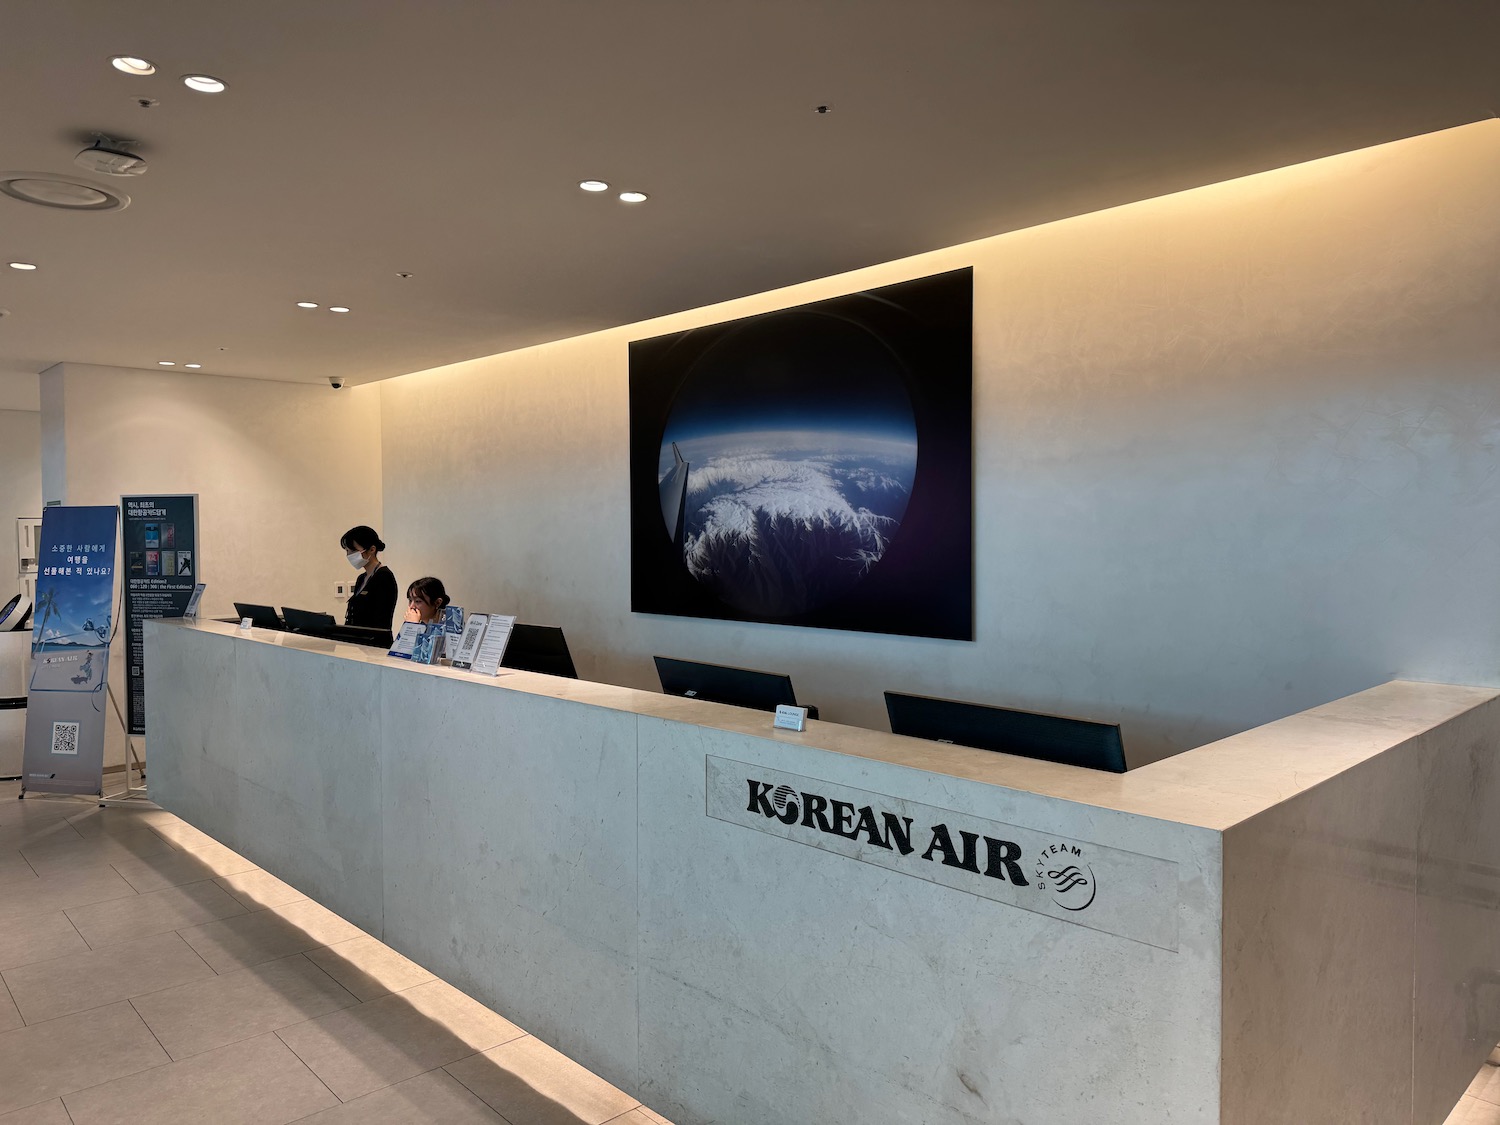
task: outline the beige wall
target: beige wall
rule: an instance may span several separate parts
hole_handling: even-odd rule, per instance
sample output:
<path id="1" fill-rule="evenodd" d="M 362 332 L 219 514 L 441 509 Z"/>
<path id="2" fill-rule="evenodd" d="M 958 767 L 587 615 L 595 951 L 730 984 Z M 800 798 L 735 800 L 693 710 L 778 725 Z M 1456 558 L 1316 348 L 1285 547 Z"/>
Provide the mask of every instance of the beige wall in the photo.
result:
<path id="1" fill-rule="evenodd" d="M 399 580 L 436 572 L 462 605 L 565 626 L 585 677 L 650 687 L 653 652 L 792 672 L 799 694 L 834 720 L 884 727 L 880 689 L 892 687 L 1121 721 L 1134 764 L 1400 676 L 1489 683 L 1500 681 L 1500 371 L 1500 196 L 1500 121 L 1491 121 L 1045 226 L 694 312 L 391 380 L 381 385 L 385 528 Z M 965 643 L 635 615 L 628 610 L 627 341 L 966 266 L 975 266 L 976 639 Z"/>
<path id="2" fill-rule="evenodd" d="M 18 570 L 16 518 L 40 516 L 42 507 L 40 446 L 41 442 L 40 414 L 36 411 L 0 410 L 0 607 L 22 588 L 16 574 Z"/>
<path id="3" fill-rule="evenodd" d="M 380 522 L 381 464 L 378 394 L 373 388 L 332 388 L 255 380 L 181 375 L 62 363 L 42 375 L 43 424 L 49 444 L 44 486 L 47 498 L 71 504 L 117 504 L 122 493 L 198 493 L 200 517 L 199 574 L 208 585 L 203 613 L 215 616 L 231 614 L 236 600 L 343 613 L 333 594 L 333 582 L 352 577 L 337 537 L 352 524 Z M 111 676 L 119 690 L 120 649 L 117 643 Z"/>

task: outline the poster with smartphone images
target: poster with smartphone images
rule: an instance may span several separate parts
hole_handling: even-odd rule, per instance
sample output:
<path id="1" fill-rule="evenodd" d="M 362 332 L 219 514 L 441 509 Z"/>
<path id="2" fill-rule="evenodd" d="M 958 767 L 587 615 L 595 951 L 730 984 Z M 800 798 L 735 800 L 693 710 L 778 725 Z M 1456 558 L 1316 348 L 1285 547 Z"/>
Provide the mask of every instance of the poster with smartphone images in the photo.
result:
<path id="1" fill-rule="evenodd" d="M 128 683 L 128 721 L 131 734 L 145 735 L 144 622 L 149 619 L 183 617 L 187 611 L 200 577 L 197 573 L 198 495 L 129 495 L 121 498 L 123 545 L 127 560 L 124 582 L 124 604 Z"/>

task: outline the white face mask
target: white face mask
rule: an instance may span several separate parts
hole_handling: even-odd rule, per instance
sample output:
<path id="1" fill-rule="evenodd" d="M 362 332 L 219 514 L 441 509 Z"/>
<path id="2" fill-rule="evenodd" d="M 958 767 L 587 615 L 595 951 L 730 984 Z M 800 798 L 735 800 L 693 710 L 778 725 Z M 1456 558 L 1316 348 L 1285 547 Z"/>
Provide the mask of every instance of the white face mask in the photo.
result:
<path id="1" fill-rule="evenodd" d="M 345 555 L 351 566 L 357 569 L 362 569 L 365 565 L 366 560 L 360 552 L 352 552 Z"/>

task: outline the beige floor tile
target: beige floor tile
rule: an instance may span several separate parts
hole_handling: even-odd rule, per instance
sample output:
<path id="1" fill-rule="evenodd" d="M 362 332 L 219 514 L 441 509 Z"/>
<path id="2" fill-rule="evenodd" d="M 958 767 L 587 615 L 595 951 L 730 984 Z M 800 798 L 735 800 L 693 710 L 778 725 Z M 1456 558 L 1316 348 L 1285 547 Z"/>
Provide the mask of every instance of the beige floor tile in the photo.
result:
<path id="1" fill-rule="evenodd" d="M 305 955 L 363 1002 L 394 992 L 398 992 L 437 979 L 434 975 L 372 937 L 364 936 L 310 951 Z"/>
<path id="2" fill-rule="evenodd" d="M 284 1125 L 337 1103 L 336 1097 L 273 1035 L 266 1035 L 66 1096 L 63 1100 L 74 1125 L 201 1125 Z"/>
<path id="3" fill-rule="evenodd" d="M 97 798 L 32 793 L 23 800 L 17 800 L 18 784 L 6 782 L 6 791 L 0 795 L 0 827 L 23 820 L 63 819 L 97 806 Z"/>
<path id="4" fill-rule="evenodd" d="M 170 849 L 162 853 L 140 858 L 114 861 L 112 865 L 138 892 L 145 893 L 173 886 L 213 879 L 253 869 L 253 863 L 220 845 L 209 848 L 186 850 Z"/>
<path id="5" fill-rule="evenodd" d="M 72 1125 L 71 1119 L 67 1113 L 60 1099 L 53 1099 L 35 1105 L 0 1115 L 0 1125 Z"/>
<path id="6" fill-rule="evenodd" d="M 447 1071 L 509 1121 L 538 1125 L 600 1125 L 638 1106 L 640 1102 L 529 1034 L 448 1066 Z"/>
<path id="7" fill-rule="evenodd" d="M 175 822 L 158 824 L 154 829 L 176 848 L 197 848 L 220 843 L 210 836 L 178 818 Z"/>
<path id="8" fill-rule="evenodd" d="M 134 1002 L 137 1011 L 173 1059 L 181 1059 L 308 1020 L 356 1004 L 356 999 L 300 954 L 236 972 L 138 997 Z"/>
<path id="9" fill-rule="evenodd" d="M 19 1010 L 2 982 L 0 982 L 0 1032 L 8 1031 L 24 1026 L 24 1021 Z"/>
<path id="10" fill-rule="evenodd" d="M 1500 1105 L 1500 1068 L 1487 1062 L 1480 1069 L 1467 1091 L 1468 1096 Z"/>
<path id="11" fill-rule="evenodd" d="M 445 983 L 436 981 L 282 1030 L 279 1035 L 340 1098 L 346 1101 L 524 1035 L 518 1028 Z"/>
<path id="12" fill-rule="evenodd" d="M 15 852 L 31 847 L 45 847 L 70 842 L 82 841 L 84 837 L 77 833 L 66 820 L 60 817 L 38 817 L 22 821 L 10 822 L 0 821 L 0 851 Z"/>
<path id="13" fill-rule="evenodd" d="M 1500 1125 L 1500 1105 L 1481 1099 L 1465 1096 L 1447 1120 L 1447 1125 Z"/>
<path id="14" fill-rule="evenodd" d="M 0 971 L 87 950 L 87 945 L 64 913 L 60 910 L 51 913 L 23 915 L 15 918 L 0 918 Z"/>
<path id="15" fill-rule="evenodd" d="M 337 1107 L 313 1115 L 301 1125 L 509 1125 L 458 1082 L 442 1070 L 434 1070 L 377 1091 Z"/>
<path id="16" fill-rule="evenodd" d="M 35 883 L 10 885 L 0 896 L 0 921 L 46 912 L 54 912 L 126 897 L 136 897 L 136 891 L 108 865 L 36 879 Z"/>
<path id="17" fill-rule="evenodd" d="M 671 1125 L 666 1119 L 642 1107 L 638 1107 L 610 1120 L 609 1125 Z"/>
<path id="18" fill-rule="evenodd" d="M 673 1125 L 668 1119 L 650 1108 L 643 1104 L 620 1119 L 628 1125 L 636 1125 L 636 1122 L 632 1121 L 632 1115 L 637 1115 L 645 1125 Z"/>
<path id="19" fill-rule="evenodd" d="M 21 852 L 40 876 L 62 873 L 81 866 L 122 861 L 172 851 L 172 845 L 148 828 L 133 832 L 58 840 L 24 847 Z"/>
<path id="20" fill-rule="evenodd" d="M 253 912 L 184 930 L 183 936 L 217 972 L 227 972 L 364 935 L 359 929 L 311 900 L 302 900 L 271 909 Z"/>
<path id="21" fill-rule="evenodd" d="M 182 823 L 174 814 L 153 806 L 145 806 L 137 808 L 117 807 L 101 808 L 96 806 L 68 817 L 68 822 L 77 832 L 86 837 L 104 833 L 113 834 L 127 833 L 163 825 L 174 825 Z"/>
<path id="22" fill-rule="evenodd" d="M 254 868 L 220 878 L 215 880 L 250 911 L 281 906 L 306 899 L 306 895 L 264 870 Z"/>
<path id="23" fill-rule="evenodd" d="M 5 852 L 0 850 L 0 891 L 13 882 L 25 880 L 29 881 L 37 878 L 36 872 L 18 851 Z"/>
<path id="24" fill-rule="evenodd" d="M 3 978 L 28 1025 L 216 975 L 178 934 L 169 932 L 4 971 Z"/>
<path id="25" fill-rule="evenodd" d="M 170 1060 L 127 1001 L 114 1004 L 0 1034 L 0 1112 L 29 1105 L 157 1066 Z"/>
<path id="26" fill-rule="evenodd" d="M 213 920 L 244 913 L 244 908 L 213 881 L 206 881 L 69 909 L 67 914 L 86 941 L 95 949 L 135 938 L 201 924 Z"/>

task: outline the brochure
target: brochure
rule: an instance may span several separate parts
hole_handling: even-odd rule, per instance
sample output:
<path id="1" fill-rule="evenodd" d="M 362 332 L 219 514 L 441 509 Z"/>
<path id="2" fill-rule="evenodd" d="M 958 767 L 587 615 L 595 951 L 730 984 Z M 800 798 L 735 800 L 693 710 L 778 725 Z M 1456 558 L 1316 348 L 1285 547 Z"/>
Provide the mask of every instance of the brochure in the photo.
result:
<path id="1" fill-rule="evenodd" d="M 388 655 L 402 659 L 411 659 L 415 643 L 422 633 L 423 627 L 420 623 L 412 622 L 407 622 L 402 624 Z"/>
<path id="2" fill-rule="evenodd" d="M 492 676 L 499 675 L 501 662 L 516 619 L 516 615 L 500 615 L 490 614 L 488 618 L 488 624 L 473 661 L 473 671 Z"/>
<path id="3" fill-rule="evenodd" d="M 488 615 L 476 613 L 469 615 L 460 641 L 452 658 L 452 667 L 460 669 L 470 669 L 476 657 L 489 619 Z"/>
<path id="4" fill-rule="evenodd" d="M 444 623 L 437 622 L 418 626 L 421 631 L 414 641 L 410 657 L 412 663 L 431 664 L 437 663 L 447 635 Z"/>
<path id="5" fill-rule="evenodd" d="M 196 583 L 183 614 L 184 618 L 197 619 L 199 606 L 206 588 L 206 583 Z"/>

